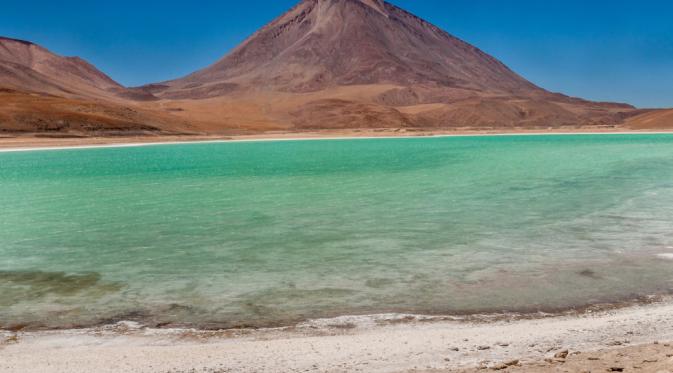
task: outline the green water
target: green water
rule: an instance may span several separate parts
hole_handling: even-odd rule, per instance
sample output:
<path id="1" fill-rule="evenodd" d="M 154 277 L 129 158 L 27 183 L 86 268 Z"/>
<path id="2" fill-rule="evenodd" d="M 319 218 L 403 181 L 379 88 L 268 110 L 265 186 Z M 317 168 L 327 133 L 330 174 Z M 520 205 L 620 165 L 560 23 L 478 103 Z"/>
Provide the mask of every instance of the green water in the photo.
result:
<path id="1" fill-rule="evenodd" d="M 59 328 L 91 325 L 119 320 L 136 320 L 152 325 L 219 327 L 279 325 L 315 317 L 392 312 L 453 313 L 552 310 L 668 292 L 673 288 L 673 262 L 657 255 L 673 252 L 673 135 L 576 135 L 570 136 L 525 136 L 225 143 L 0 153 L 0 328 L 21 326 Z"/>

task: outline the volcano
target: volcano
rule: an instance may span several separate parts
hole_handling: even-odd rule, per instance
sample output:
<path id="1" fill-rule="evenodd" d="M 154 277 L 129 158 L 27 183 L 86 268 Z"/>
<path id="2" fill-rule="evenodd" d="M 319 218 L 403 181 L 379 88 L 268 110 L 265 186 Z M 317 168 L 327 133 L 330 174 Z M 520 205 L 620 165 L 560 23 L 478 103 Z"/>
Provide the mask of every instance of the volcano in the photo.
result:
<path id="1" fill-rule="evenodd" d="M 143 87 L 164 100 L 182 100 L 181 107 L 195 107 L 200 114 L 191 116 L 210 123 L 208 129 L 215 130 L 225 122 L 234 127 L 294 130 L 299 129 L 399 127 L 553 127 L 577 125 L 609 125 L 619 123 L 633 107 L 621 104 L 594 103 L 549 92 L 524 79 L 492 56 L 402 9 L 383 0 L 304 0 L 250 37 L 234 50 L 212 65 L 183 78 Z M 197 104 L 185 100 L 201 100 Z"/>
<path id="2" fill-rule="evenodd" d="M 403 86 L 422 86 L 508 94 L 531 95 L 542 91 L 516 74 L 494 58 L 396 6 L 378 0 L 306 0 L 262 29 L 229 54 L 211 66 L 181 79 L 166 83 L 162 96 L 200 98 L 219 95 L 237 87 L 252 87 L 292 92 L 310 92 L 349 85 L 391 84 Z"/>

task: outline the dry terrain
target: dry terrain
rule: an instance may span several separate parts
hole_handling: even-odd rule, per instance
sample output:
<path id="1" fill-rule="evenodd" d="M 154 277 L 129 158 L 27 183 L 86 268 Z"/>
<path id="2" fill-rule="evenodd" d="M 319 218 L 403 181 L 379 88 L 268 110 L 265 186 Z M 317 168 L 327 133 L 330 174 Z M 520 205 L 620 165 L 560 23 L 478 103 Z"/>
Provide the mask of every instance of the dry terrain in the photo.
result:
<path id="1" fill-rule="evenodd" d="M 514 373 L 572 373 L 627 372 L 650 373 L 673 373 L 673 348 L 671 343 L 658 342 L 623 348 L 608 348 L 589 352 L 573 351 L 573 352 L 562 350 L 547 358 L 532 362 L 522 363 L 515 359 L 494 364 L 478 367 L 459 371 L 462 373 L 474 373 L 488 371 L 496 371 Z M 432 370 L 423 373 L 443 373 L 456 372 L 455 370 Z M 421 372 L 414 369 L 409 372 Z"/>
<path id="2" fill-rule="evenodd" d="M 81 58 L 60 56 L 32 42 L 0 37 L 0 132 L 7 136 L 26 134 L 74 136 L 101 136 L 174 134 L 215 135 L 279 132 L 312 132 L 324 130 L 367 130 L 382 129 L 427 131 L 494 130 L 506 131 L 533 130 L 571 131 L 578 127 L 656 130 L 673 128 L 673 116 L 670 111 L 638 110 L 627 104 L 594 102 L 550 92 L 531 83 L 488 54 L 398 7 L 381 0 L 304 0 L 252 35 L 239 46 L 211 65 L 182 78 L 133 88 L 123 86 Z"/>

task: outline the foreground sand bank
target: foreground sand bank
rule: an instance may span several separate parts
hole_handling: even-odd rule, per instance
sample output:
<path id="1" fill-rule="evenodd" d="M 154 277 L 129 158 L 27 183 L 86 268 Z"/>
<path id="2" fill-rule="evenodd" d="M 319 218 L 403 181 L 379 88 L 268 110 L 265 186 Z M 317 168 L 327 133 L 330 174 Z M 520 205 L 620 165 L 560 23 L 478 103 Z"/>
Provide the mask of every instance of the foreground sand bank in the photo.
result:
<path id="1" fill-rule="evenodd" d="M 673 344 L 662 342 L 648 344 L 622 348 L 613 347 L 597 351 L 587 352 L 574 351 L 565 358 L 560 358 L 566 351 L 559 353 L 559 358 L 553 357 L 535 362 L 525 364 L 517 363 L 516 360 L 493 365 L 487 370 L 514 373 L 546 373 L 569 372 L 587 373 L 596 372 L 628 372 L 651 373 L 673 373 Z M 460 371 L 460 373 L 469 373 L 484 372 L 482 366 Z M 457 372 L 454 370 L 437 370 L 433 371 L 427 371 L 424 373 L 440 373 Z"/>
<path id="2" fill-rule="evenodd" d="M 673 133 L 673 131 L 639 131 L 622 128 L 606 128 L 583 128 L 551 130 L 465 130 L 414 131 L 390 129 L 370 130 L 329 130 L 310 132 L 272 132 L 256 134 L 218 135 L 185 135 L 173 136 L 169 135 L 151 136 L 80 137 L 49 137 L 28 135 L 12 136 L 0 136 L 0 151 L 9 151 L 32 150 L 56 148 L 71 148 L 112 147 L 171 144 L 197 142 L 259 141 L 325 139 L 374 138 L 417 137 L 476 136 L 505 135 L 584 134 L 652 134 Z"/>
<path id="3" fill-rule="evenodd" d="M 507 368 L 524 372 L 564 371 L 564 366 L 599 366 L 603 364 L 631 364 L 626 371 L 632 371 L 634 365 L 656 370 L 673 368 L 673 361 L 667 355 L 673 352 L 664 342 L 673 340 L 673 302 L 666 302 L 580 315 L 490 322 L 432 321 L 417 316 L 389 315 L 366 317 L 344 317 L 335 319 L 310 321 L 291 328 L 260 330 L 236 330 L 213 332 L 182 330 L 153 330 L 126 323 L 86 330 L 20 333 L 4 332 L 0 338 L 0 372 L 291 372 L 409 372 L 413 371 L 444 372 L 475 368 L 481 364 L 491 369 L 502 363 L 518 360 L 520 365 Z M 567 349 L 570 354 L 568 359 L 543 360 Z M 653 345 L 653 341 L 661 341 L 661 345 Z M 631 348 L 623 353 L 615 350 Z"/>

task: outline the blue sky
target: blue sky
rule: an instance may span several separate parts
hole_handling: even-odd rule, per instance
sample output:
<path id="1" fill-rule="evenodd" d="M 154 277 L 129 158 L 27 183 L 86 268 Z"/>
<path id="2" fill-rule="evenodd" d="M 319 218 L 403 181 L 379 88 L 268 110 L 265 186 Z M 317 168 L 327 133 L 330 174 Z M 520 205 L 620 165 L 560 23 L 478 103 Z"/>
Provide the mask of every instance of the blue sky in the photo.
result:
<path id="1" fill-rule="evenodd" d="M 673 107 L 673 2 L 662 0 L 600 1 L 479 0 L 392 0 L 391 2 L 406 9 L 495 56 L 526 78 L 547 89 L 590 99 L 626 102 L 642 107 Z M 25 1 L 11 0 L 3 3 L 0 15 L 0 35 L 31 40 L 63 55 L 78 55 L 93 63 L 116 80 L 126 85 L 136 85 L 176 78 L 208 65 L 218 59 L 250 34 L 295 4 L 297 0 L 212 1 L 189 2 L 127 0 L 107 1 Z"/>

